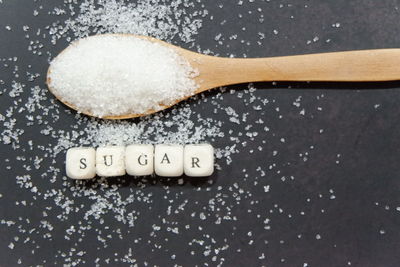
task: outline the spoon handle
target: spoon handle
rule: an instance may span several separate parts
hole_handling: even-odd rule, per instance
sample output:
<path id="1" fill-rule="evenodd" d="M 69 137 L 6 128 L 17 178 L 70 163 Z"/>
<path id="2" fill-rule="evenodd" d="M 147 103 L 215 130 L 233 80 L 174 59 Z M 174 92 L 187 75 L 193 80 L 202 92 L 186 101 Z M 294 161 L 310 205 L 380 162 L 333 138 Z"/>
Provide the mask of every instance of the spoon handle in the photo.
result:
<path id="1" fill-rule="evenodd" d="M 249 59 L 208 57 L 206 66 L 198 65 L 200 72 L 204 78 L 201 87 L 204 90 L 215 87 L 233 84 L 253 82 L 284 81 L 327 81 L 350 82 L 377 81 L 383 81 L 400 80 L 400 49 L 380 49 L 376 50 L 371 50 L 340 52 L 316 54 L 265 58 L 253 58 Z"/>

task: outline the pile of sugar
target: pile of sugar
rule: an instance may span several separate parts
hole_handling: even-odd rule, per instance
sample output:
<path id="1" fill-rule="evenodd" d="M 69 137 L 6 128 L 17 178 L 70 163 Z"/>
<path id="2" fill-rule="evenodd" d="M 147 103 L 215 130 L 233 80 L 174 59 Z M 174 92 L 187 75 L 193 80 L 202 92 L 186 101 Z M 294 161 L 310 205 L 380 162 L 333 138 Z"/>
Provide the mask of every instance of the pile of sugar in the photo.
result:
<path id="1" fill-rule="evenodd" d="M 79 40 L 66 49 L 51 62 L 49 77 L 49 86 L 54 94 L 62 100 L 75 106 L 79 111 L 92 114 L 98 117 L 145 113 L 150 110 L 158 110 L 164 105 L 171 105 L 179 99 L 192 95 L 198 87 L 192 78 L 196 75 L 196 72 L 185 59 L 180 56 L 174 49 L 163 45 L 129 35 L 98 35 Z"/>

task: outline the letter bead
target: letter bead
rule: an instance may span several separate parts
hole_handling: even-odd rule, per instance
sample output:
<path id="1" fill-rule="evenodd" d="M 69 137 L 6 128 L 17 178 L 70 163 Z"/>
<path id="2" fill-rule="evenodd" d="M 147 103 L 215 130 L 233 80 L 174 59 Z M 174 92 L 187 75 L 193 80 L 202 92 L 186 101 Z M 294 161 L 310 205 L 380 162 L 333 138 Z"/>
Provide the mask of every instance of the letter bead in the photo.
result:
<path id="1" fill-rule="evenodd" d="M 155 154 L 154 161 L 155 173 L 160 176 L 167 177 L 180 177 L 183 173 L 183 146 L 179 145 L 155 145 Z"/>
<path id="2" fill-rule="evenodd" d="M 184 149 L 184 171 L 187 176 L 196 177 L 206 177 L 211 175 L 214 171 L 214 148 L 209 144 L 199 144 L 197 145 L 186 145 Z"/>
<path id="3" fill-rule="evenodd" d="M 76 148 L 71 148 L 67 151 L 66 158 L 66 173 L 69 178 L 74 179 L 89 179 L 94 178 L 96 174 L 95 161 L 95 149 L 82 147 L 78 147 Z"/>
<path id="4" fill-rule="evenodd" d="M 138 176 L 144 176 L 153 174 L 154 170 L 154 145 L 144 145 L 137 144 L 139 145 L 133 145 L 127 146 L 125 155 L 125 159 L 126 171 L 129 175 Z"/>
<path id="5" fill-rule="evenodd" d="M 125 175 L 126 171 L 125 170 L 125 147 L 121 146 L 108 146 L 106 147 L 101 147 L 97 148 L 96 155 L 96 172 L 98 176 L 109 177 L 120 176 Z"/>

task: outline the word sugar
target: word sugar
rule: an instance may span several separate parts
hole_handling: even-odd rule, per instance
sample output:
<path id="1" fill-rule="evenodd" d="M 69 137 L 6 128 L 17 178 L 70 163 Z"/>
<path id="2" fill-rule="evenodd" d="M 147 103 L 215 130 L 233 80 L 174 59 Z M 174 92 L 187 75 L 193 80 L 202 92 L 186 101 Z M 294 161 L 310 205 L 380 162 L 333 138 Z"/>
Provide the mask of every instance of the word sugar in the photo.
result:
<path id="1" fill-rule="evenodd" d="M 122 146 L 110 146 L 100 147 L 96 149 L 83 147 L 72 148 L 67 151 L 66 160 L 66 173 L 69 178 L 76 179 L 90 179 L 96 176 L 108 177 L 121 176 L 126 174 L 134 176 L 143 176 L 155 174 L 164 177 L 178 177 L 184 175 L 192 177 L 206 177 L 211 175 L 214 171 L 214 149 L 210 144 L 182 145 L 165 144 L 155 145 L 134 144 L 126 147 Z"/>

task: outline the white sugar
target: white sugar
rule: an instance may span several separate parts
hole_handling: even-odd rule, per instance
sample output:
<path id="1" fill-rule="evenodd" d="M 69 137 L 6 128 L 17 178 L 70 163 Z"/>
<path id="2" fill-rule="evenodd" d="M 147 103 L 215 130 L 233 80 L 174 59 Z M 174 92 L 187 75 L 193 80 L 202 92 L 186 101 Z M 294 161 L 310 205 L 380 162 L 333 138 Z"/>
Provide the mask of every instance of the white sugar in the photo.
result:
<path id="1" fill-rule="evenodd" d="M 100 117 L 113 115 L 140 114 L 152 109 L 157 110 L 163 105 L 169 105 L 180 99 L 193 94 L 197 87 L 193 79 L 197 72 L 173 49 L 157 43 L 126 35 L 98 35 L 76 41 L 52 61 L 49 85 L 54 94 L 64 101 L 76 106 L 79 111 L 88 112 Z"/>
<path id="2" fill-rule="evenodd" d="M 131 33 L 135 34 L 155 37 L 159 39 L 171 41 L 178 39 L 183 42 L 188 43 L 192 43 L 194 38 L 202 24 L 202 17 L 206 16 L 208 12 L 199 1 L 181 0 L 138 0 L 131 4 L 127 1 L 115 0 L 97 0 L 95 4 L 93 0 L 83 0 L 79 2 L 79 8 L 75 5 L 68 4 L 64 9 L 69 11 L 69 17 L 64 23 L 54 22 L 48 28 L 53 43 L 62 38 L 68 33 L 76 38 L 80 38 L 95 34 L 106 33 Z M 55 8 L 53 14 L 59 13 Z M 64 0 L 66 3 L 72 1 Z"/>

